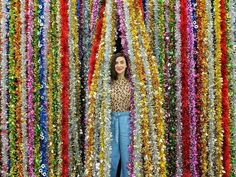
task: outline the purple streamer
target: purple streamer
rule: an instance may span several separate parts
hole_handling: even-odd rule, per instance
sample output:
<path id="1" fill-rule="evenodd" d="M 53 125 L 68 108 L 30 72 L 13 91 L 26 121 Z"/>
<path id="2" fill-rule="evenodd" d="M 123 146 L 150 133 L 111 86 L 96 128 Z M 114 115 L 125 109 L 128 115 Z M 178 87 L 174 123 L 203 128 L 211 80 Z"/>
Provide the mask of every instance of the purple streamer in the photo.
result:
<path id="1" fill-rule="evenodd" d="M 95 29 L 97 19 L 99 6 L 99 0 L 94 0 L 93 3 L 92 15 L 91 24 L 91 34 L 93 34 Z"/>
<path id="2" fill-rule="evenodd" d="M 33 52 L 32 44 L 33 26 L 33 13 L 34 5 L 33 0 L 29 0 L 28 2 L 27 17 L 28 15 L 27 32 L 27 51 L 26 55 L 27 61 L 27 90 L 28 98 L 27 102 L 28 106 L 27 114 L 28 124 L 28 167 L 29 173 L 28 173 L 30 177 L 35 177 L 34 170 L 34 150 L 33 146 L 34 142 L 34 118 L 35 120 L 34 113 L 33 94 L 33 89 L 34 91 L 33 84 L 34 80 L 33 75 L 33 64 L 32 60 Z"/>
<path id="3" fill-rule="evenodd" d="M 195 76 L 196 78 L 195 69 L 194 50 L 194 39 L 193 28 L 192 15 L 192 11 L 191 0 L 187 0 L 188 13 L 188 18 L 187 16 L 188 24 L 187 28 L 188 34 L 188 49 L 189 73 L 188 83 L 189 91 L 189 104 L 190 124 L 190 150 L 190 168 L 192 175 L 192 176 L 196 177 L 200 175 L 199 174 L 197 168 L 198 163 L 197 158 L 197 150 L 196 131 L 196 102 L 195 97 L 196 99 L 195 90 Z"/>

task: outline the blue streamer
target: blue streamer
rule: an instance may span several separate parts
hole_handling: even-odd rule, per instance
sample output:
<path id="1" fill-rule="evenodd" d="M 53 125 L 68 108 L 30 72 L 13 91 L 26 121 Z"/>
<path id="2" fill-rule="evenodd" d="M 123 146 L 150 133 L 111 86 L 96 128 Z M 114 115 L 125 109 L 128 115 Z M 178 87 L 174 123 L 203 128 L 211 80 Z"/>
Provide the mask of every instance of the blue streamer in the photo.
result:
<path id="1" fill-rule="evenodd" d="M 146 26 L 147 18 L 147 1 L 146 0 L 142 0 L 143 7 L 144 13 L 144 22 Z"/>
<path id="2" fill-rule="evenodd" d="M 196 62 L 197 58 L 197 51 L 196 53 L 197 49 L 197 39 L 196 41 L 197 35 L 197 31 L 198 27 L 197 25 L 197 21 L 196 6 L 197 8 L 196 0 L 191 0 L 192 12 L 193 29 L 194 39 L 194 59 Z"/>
<path id="3" fill-rule="evenodd" d="M 44 36 L 44 27 L 45 23 L 44 14 L 44 0 L 39 0 L 39 17 L 40 23 L 39 46 L 39 50 L 40 66 L 39 70 L 40 74 L 40 81 L 41 87 L 39 91 L 40 93 L 40 102 L 41 106 L 40 113 L 40 143 L 41 163 L 41 167 L 40 172 L 41 170 L 41 176 L 48 176 L 48 165 L 47 146 L 48 141 L 47 122 L 47 107 L 46 100 L 47 96 L 46 91 L 46 86 L 45 65 L 46 53 L 45 55 Z"/>

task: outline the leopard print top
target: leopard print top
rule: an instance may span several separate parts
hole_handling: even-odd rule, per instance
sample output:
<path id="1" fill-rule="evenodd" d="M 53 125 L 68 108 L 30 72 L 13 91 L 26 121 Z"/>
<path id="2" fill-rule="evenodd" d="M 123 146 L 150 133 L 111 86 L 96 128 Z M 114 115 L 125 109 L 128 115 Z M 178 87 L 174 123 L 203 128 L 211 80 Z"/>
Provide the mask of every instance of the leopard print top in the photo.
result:
<path id="1" fill-rule="evenodd" d="M 131 90 L 131 86 L 128 80 L 126 79 L 120 79 L 112 81 L 111 86 L 111 106 L 112 112 L 127 112 L 130 110 L 130 106 Z"/>

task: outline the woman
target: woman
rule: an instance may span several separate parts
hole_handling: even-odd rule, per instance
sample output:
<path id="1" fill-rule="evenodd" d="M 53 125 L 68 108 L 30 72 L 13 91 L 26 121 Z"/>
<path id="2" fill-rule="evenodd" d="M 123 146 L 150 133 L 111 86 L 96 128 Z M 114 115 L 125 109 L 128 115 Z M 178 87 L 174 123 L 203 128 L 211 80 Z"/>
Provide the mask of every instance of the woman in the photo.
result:
<path id="1" fill-rule="evenodd" d="M 131 86 L 128 79 L 128 71 L 127 73 L 128 66 L 127 57 L 122 53 L 117 53 L 112 57 L 111 66 L 111 96 L 112 122 L 111 126 L 112 136 L 112 143 L 111 166 L 111 177 L 116 177 L 119 162 L 121 159 L 121 177 L 128 177 L 128 169 L 127 167 L 129 159 L 129 152 L 128 147 L 130 143 L 130 139 L 129 134 L 130 130 L 129 126 L 129 114 L 130 106 L 131 90 Z"/>

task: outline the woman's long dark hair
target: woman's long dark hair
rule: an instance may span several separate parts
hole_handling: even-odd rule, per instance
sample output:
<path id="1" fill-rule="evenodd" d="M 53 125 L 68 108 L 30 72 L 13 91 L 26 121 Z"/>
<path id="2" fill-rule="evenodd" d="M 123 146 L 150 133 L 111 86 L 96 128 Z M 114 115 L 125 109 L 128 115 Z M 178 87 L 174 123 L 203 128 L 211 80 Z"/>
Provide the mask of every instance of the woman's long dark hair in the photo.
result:
<path id="1" fill-rule="evenodd" d="M 119 57 L 124 57 L 126 62 L 127 67 L 124 74 L 125 78 L 129 79 L 127 78 L 129 78 L 128 75 L 128 66 L 129 68 L 128 57 L 123 53 L 116 53 L 112 56 L 111 60 L 111 64 L 110 68 L 111 72 L 111 77 L 112 81 L 115 80 L 119 79 L 118 78 L 116 70 L 115 71 L 116 59 Z"/>

